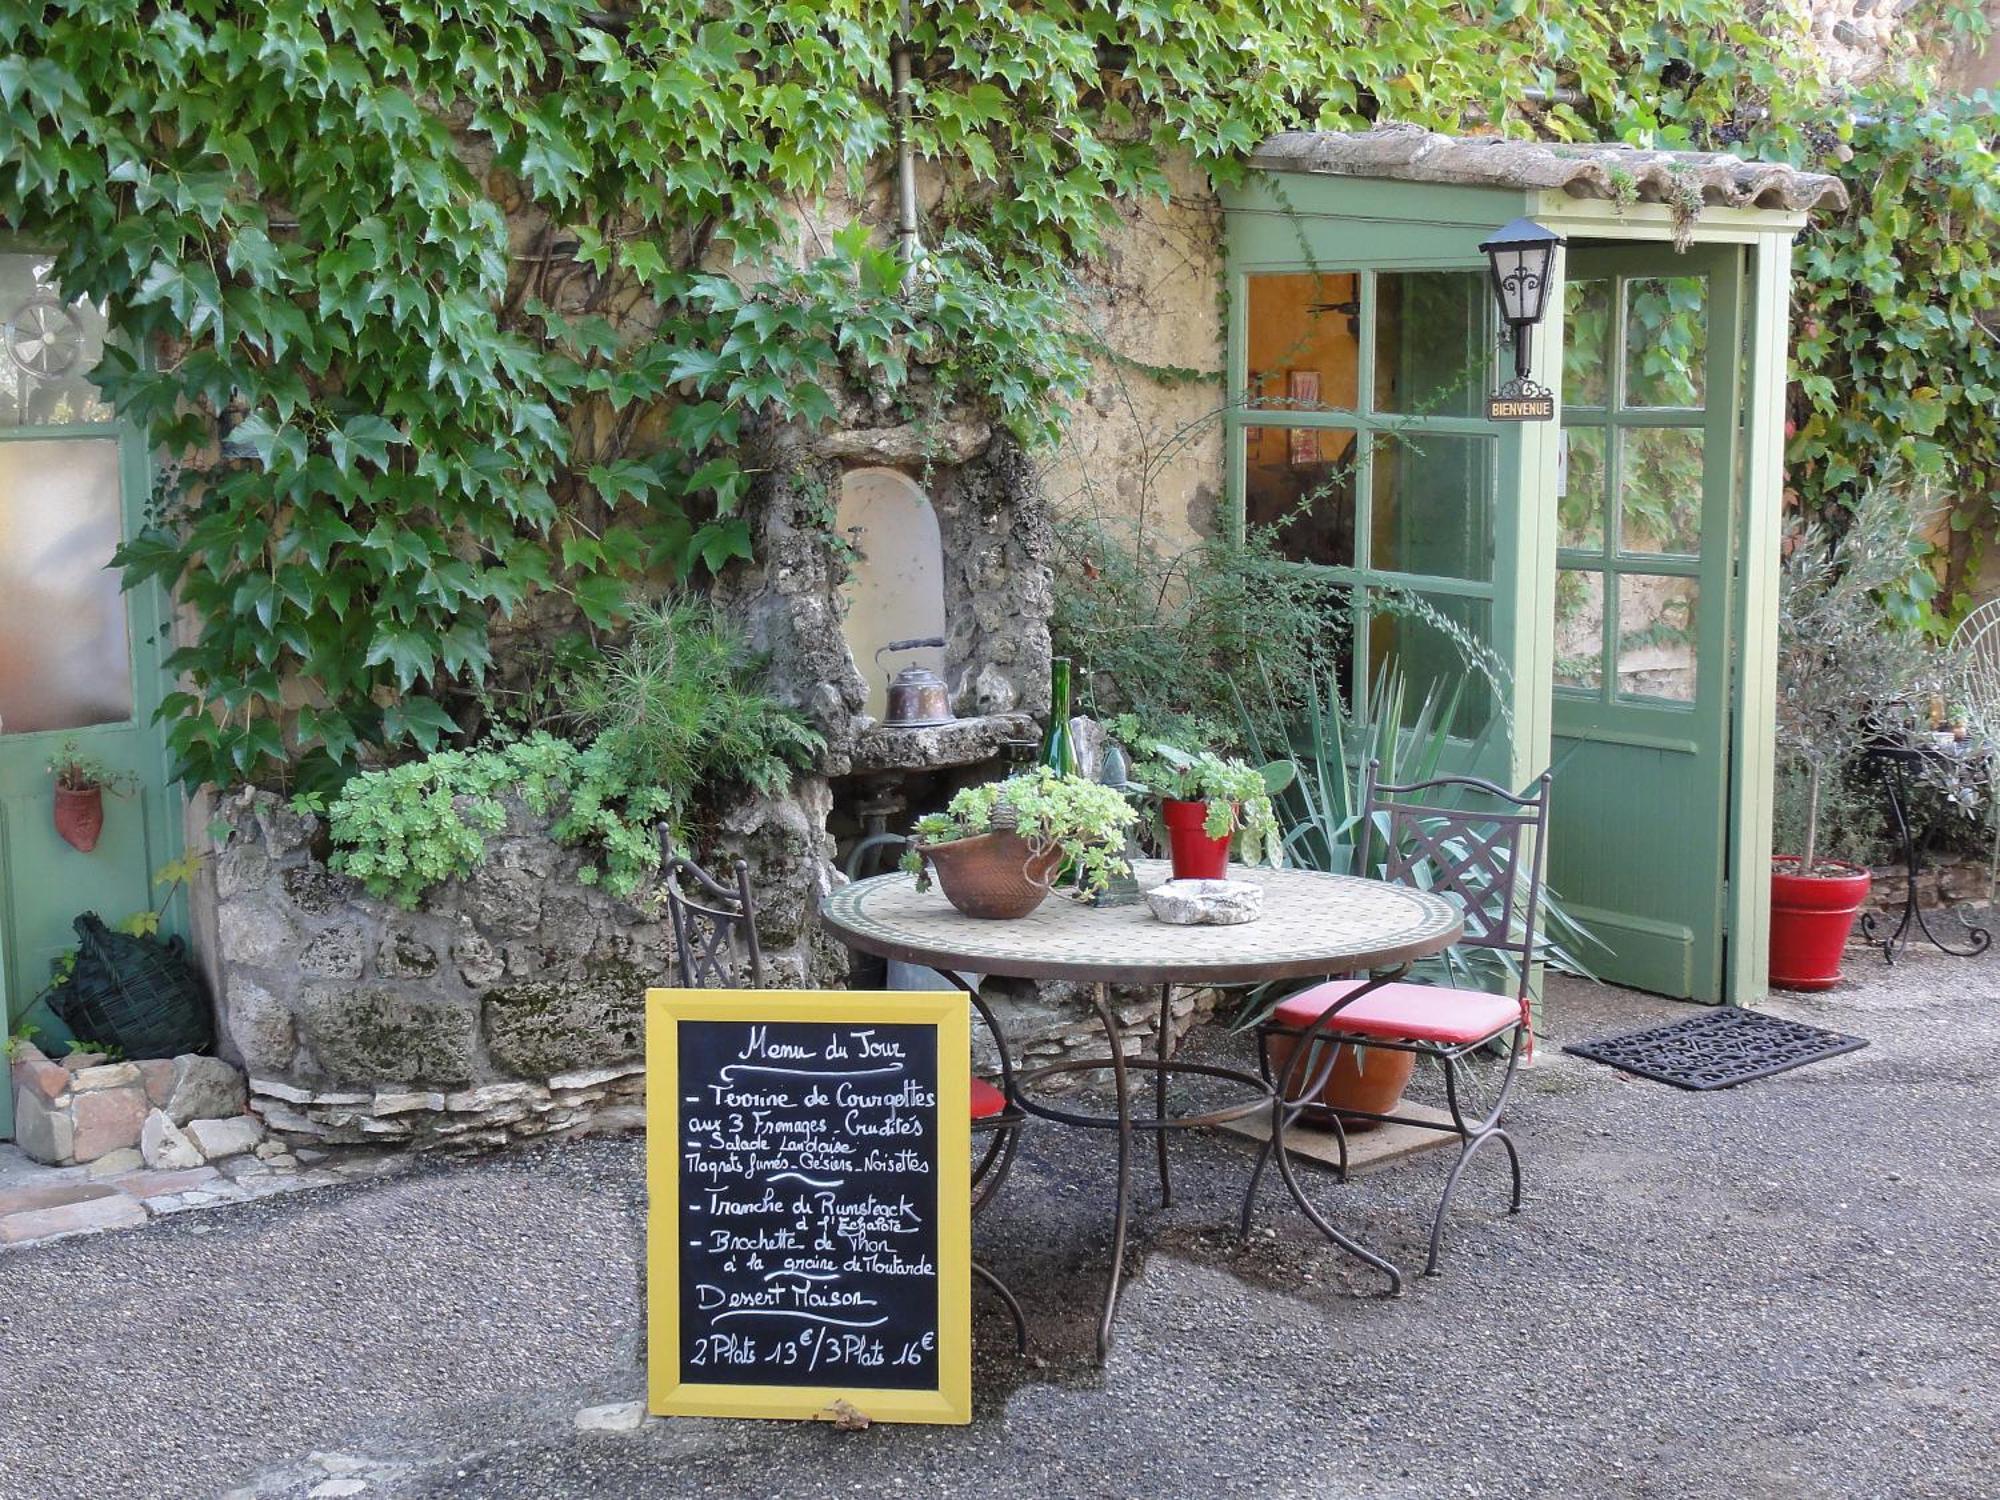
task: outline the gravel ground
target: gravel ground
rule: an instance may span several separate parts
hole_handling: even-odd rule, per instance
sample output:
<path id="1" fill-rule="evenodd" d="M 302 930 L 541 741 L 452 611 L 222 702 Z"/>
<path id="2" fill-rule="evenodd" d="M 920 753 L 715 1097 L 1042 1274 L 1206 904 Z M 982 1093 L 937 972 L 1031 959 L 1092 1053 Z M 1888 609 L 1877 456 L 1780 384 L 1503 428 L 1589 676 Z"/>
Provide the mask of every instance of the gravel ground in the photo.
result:
<path id="1" fill-rule="evenodd" d="M 1268 1188 L 1253 1241 L 1239 1245 L 1230 1227 L 1248 1156 L 1220 1136 L 1177 1139 L 1175 1206 L 1140 1216 L 1117 1350 L 1101 1372 L 1087 1358 L 1108 1230 L 1109 1139 L 1039 1127 L 982 1237 L 985 1258 L 1029 1301 L 1038 1361 L 1016 1361 L 997 1308 L 978 1300 L 977 1420 L 962 1430 L 656 1420 L 633 1432 L 577 1432 L 578 1409 L 637 1397 L 642 1155 L 631 1140 L 552 1148 L 235 1207 L 0 1257 L 0 1497 L 436 1497 L 968 1495 L 1103 1496 L 1992 1496 L 2000 1457 L 1994 1077 L 2000 1066 L 2000 961 L 1912 957 L 1893 971 L 1856 954 L 1849 987 L 1774 1010 L 1871 1037 L 1867 1050 L 1721 1094 L 1689 1094 L 1559 1055 L 1557 1044 L 1690 1013 L 1650 997 L 1567 983 L 1550 999 L 1550 1041 L 1512 1109 L 1529 1170 L 1527 1207 L 1508 1219 L 1497 1157 L 1466 1186 L 1447 1241 L 1446 1274 L 1384 1299 L 1380 1278 L 1333 1252 Z M 1436 1155 L 1340 1188 L 1315 1175 L 1337 1220 L 1414 1271 L 1446 1163 Z"/>

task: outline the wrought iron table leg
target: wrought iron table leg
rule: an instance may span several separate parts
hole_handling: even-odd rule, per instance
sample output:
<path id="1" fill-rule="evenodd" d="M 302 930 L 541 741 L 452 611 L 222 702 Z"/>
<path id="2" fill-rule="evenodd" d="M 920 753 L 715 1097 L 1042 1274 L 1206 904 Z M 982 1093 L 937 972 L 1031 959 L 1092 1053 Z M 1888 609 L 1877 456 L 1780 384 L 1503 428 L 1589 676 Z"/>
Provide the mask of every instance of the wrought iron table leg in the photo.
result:
<path id="1" fill-rule="evenodd" d="M 1172 986 L 1162 984 L 1156 1054 L 1163 1066 L 1155 1071 L 1155 1115 L 1158 1120 L 1167 1118 L 1168 1094 L 1168 1071 L 1164 1065 L 1171 1061 L 1173 1050 L 1171 1004 Z M 1161 1203 L 1163 1208 L 1171 1205 L 1172 1188 L 1171 1184 L 1167 1132 L 1162 1129 L 1155 1131 L 1161 1192 Z"/>
<path id="2" fill-rule="evenodd" d="M 1933 932 L 1918 900 L 1918 881 L 1923 869 L 1915 833 L 1908 816 L 1908 772 L 1901 759 L 1883 763 L 1883 777 L 1892 818 L 1901 846 L 1906 872 L 1904 900 L 1899 920 L 1886 938 L 1877 935 L 1881 922 L 1878 912 L 1865 913 L 1861 925 L 1864 941 L 1881 946 L 1886 962 L 1893 965 L 1899 953 L 1907 949 L 1914 927 L 1936 948 L 1949 956 L 1970 957 L 1985 952 L 1992 944 L 1992 932 L 1961 917 L 1968 934 L 1968 946 L 1955 948 Z"/>
<path id="3" fill-rule="evenodd" d="M 1118 1126 L 1118 1178 L 1111 1260 L 1097 1340 L 1098 1359 L 1101 1365 L 1108 1356 L 1121 1284 L 1130 1210 L 1131 1164 L 1133 1127 L 1130 1094 L 1122 1031 L 1109 1000 L 1107 984 L 1100 982 L 1093 985 L 1093 1000 L 1107 1036 L 1117 1104 Z"/>

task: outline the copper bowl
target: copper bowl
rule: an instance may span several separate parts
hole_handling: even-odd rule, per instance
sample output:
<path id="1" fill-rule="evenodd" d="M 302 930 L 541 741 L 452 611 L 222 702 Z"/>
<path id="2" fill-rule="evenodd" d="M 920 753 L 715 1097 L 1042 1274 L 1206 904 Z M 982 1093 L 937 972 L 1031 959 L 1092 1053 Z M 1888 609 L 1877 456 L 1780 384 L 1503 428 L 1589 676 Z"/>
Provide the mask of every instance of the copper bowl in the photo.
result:
<path id="1" fill-rule="evenodd" d="M 947 900 L 956 910 L 970 917 L 986 919 L 1014 919 L 1030 915 L 1048 895 L 1061 860 L 1061 848 L 1052 844 L 1041 850 L 1017 833 L 1004 830 L 941 843 L 914 845 L 916 852 L 925 861 Z"/>

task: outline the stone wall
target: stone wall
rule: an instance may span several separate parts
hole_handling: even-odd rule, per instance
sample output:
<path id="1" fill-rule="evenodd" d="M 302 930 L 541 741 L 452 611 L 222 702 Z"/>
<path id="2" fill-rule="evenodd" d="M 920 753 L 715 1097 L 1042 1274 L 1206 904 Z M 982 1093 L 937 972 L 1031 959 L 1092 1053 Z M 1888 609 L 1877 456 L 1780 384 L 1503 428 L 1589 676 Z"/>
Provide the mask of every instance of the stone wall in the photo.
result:
<path id="1" fill-rule="evenodd" d="M 228 832 L 215 853 L 220 1026 L 224 1049 L 249 1072 L 253 1108 L 282 1136 L 330 1142 L 492 1145 L 516 1138 L 636 1127 L 642 1120 L 643 991 L 672 980 L 671 926 L 650 903 L 624 901 L 576 878 L 583 856 L 550 840 L 546 822 L 515 803 L 479 870 L 433 890 L 413 912 L 371 897 L 326 865 L 322 824 L 265 793 L 246 790 L 222 805 Z M 790 800 L 753 799 L 723 812 L 702 855 L 718 866 L 739 854 L 751 865 L 768 986 L 837 985 L 845 957 L 817 934 L 810 915 L 833 877 L 825 835 L 826 785 L 810 780 Z"/>
<path id="2" fill-rule="evenodd" d="M 873 728 L 862 671 L 876 664 L 855 662 L 841 631 L 846 561 L 831 512 L 845 466 L 904 467 L 923 487 L 938 518 L 944 574 L 947 676 L 954 712 L 969 721 L 1046 713 L 1049 697 L 1051 586 L 1049 525 L 1037 475 L 1018 447 L 983 424 L 944 416 L 929 424 L 843 427 L 812 436 L 788 429 L 761 433 L 756 465 L 767 473 L 755 510 L 756 558 L 727 570 L 715 586 L 716 601 L 744 624 L 751 643 L 769 662 L 769 684 L 777 696 L 805 712 L 828 741 L 821 769 L 835 777 L 895 760 L 863 746 Z M 994 725 L 995 732 L 1035 733 L 1031 725 Z"/>
<path id="3" fill-rule="evenodd" d="M 1108 237 L 1105 257 L 1082 272 L 1083 317 L 1102 341 L 1082 400 L 1073 406 L 1062 443 L 1044 462 L 1040 484 L 1052 508 L 1145 527 L 1183 545 L 1212 531 L 1224 491 L 1223 412 L 1225 403 L 1224 232 L 1220 200 L 1201 171 L 1183 157 L 1165 163 L 1171 193 L 1167 200 L 1143 199 L 1120 205 L 1121 220 Z"/>

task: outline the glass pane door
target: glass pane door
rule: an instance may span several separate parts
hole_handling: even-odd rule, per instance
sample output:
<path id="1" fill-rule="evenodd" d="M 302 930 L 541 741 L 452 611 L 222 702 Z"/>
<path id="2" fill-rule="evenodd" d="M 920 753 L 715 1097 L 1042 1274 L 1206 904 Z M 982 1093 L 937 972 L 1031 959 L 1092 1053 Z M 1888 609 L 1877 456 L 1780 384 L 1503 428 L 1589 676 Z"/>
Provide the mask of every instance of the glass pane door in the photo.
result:
<path id="1" fill-rule="evenodd" d="M 1564 293 L 1564 357 L 1553 678 L 1556 795 L 1552 803 L 1551 882 L 1609 947 L 1603 977 L 1663 993 L 1709 999 L 1720 994 L 1727 815 L 1728 616 L 1734 489 L 1741 255 L 1735 250 L 1646 247 L 1571 250 Z"/>

